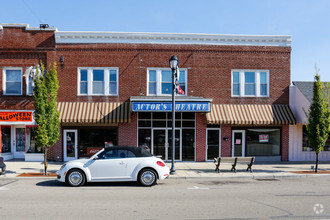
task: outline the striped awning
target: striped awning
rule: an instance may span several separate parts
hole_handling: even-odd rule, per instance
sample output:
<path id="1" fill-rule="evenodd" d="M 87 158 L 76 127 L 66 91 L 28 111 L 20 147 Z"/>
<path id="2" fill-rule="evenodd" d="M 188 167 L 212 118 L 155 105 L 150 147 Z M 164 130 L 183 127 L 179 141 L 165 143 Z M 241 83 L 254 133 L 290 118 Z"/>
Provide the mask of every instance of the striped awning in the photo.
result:
<path id="1" fill-rule="evenodd" d="M 130 103 L 126 102 L 125 103 L 113 102 L 105 103 L 107 102 L 95 102 L 91 103 L 85 102 L 57 102 L 57 108 L 60 112 L 60 119 L 62 123 L 95 123 L 108 124 L 125 123 L 130 122 Z"/>
<path id="2" fill-rule="evenodd" d="M 211 112 L 206 114 L 207 122 L 209 124 L 224 124 L 247 125 L 284 125 L 295 124 L 296 121 L 290 108 L 288 105 L 281 105 L 277 104 L 273 105 L 260 105 L 222 104 L 212 104 Z"/>

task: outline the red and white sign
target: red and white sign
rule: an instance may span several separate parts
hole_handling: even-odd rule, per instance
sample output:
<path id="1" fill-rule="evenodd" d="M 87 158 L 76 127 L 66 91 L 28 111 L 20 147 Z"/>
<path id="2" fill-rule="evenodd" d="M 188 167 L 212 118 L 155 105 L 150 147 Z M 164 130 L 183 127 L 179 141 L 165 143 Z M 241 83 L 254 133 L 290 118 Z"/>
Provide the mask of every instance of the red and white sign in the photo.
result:
<path id="1" fill-rule="evenodd" d="M 87 155 L 93 155 L 102 149 L 103 148 L 87 148 Z"/>
<path id="2" fill-rule="evenodd" d="M 263 134 L 265 135 L 259 135 L 259 143 L 268 143 L 269 141 L 269 135 L 267 134 Z"/>

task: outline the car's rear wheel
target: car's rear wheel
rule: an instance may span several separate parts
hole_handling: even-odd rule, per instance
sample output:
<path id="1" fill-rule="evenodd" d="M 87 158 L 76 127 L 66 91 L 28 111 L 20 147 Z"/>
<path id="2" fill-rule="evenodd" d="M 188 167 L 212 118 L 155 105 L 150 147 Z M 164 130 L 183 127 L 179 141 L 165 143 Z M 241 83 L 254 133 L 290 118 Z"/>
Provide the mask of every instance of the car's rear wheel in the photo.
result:
<path id="1" fill-rule="evenodd" d="M 138 179 L 139 183 L 143 186 L 145 186 L 149 187 L 155 185 L 157 181 L 157 175 L 155 171 L 151 169 L 143 169 L 139 174 Z"/>
<path id="2" fill-rule="evenodd" d="M 76 187 L 80 186 L 85 184 L 85 176 L 83 172 L 83 171 L 76 169 L 69 171 L 66 177 L 66 183 L 71 186 Z"/>

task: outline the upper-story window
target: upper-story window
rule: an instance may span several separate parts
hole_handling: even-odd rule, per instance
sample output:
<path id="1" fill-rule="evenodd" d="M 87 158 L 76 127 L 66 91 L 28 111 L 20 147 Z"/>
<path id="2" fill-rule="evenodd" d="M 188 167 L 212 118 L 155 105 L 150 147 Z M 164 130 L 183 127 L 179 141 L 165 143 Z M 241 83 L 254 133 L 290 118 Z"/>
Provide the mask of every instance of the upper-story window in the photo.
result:
<path id="1" fill-rule="evenodd" d="M 172 93 L 172 73 L 171 69 L 163 68 L 148 68 L 148 95 L 171 95 Z M 187 70 L 185 69 L 180 69 L 179 83 L 182 90 L 187 94 Z"/>
<path id="2" fill-rule="evenodd" d="M 32 77 L 29 77 L 28 80 L 27 89 L 26 93 L 27 91 L 27 95 L 33 95 L 33 91 L 34 87 L 33 86 L 33 82 L 32 84 L 33 80 Z"/>
<path id="3" fill-rule="evenodd" d="M 267 70 L 232 70 L 232 96 L 243 97 L 269 97 L 269 71 Z"/>
<path id="4" fill-rule="evenodd" d="M 22 68 L 4 68 L 3 75 L 3 91 L 4 95 L 22 95 Z"/>
<path id="5" fill-rule="evenodd" d="M 78 95 L 118 95 L 118 68 L 78 68 Z"/>

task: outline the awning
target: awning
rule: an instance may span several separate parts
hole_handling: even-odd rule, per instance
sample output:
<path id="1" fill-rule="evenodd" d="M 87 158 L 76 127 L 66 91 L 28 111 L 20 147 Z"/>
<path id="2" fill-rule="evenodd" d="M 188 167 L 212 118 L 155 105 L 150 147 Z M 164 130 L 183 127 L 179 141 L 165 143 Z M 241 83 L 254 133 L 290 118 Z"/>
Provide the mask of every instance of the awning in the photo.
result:
<path id="1" fill-rule="evenodd" d="M 130 103 L 126 102 L 125 103 L 113 102 L 95 102 L 91 103 L 85 102 L 57 102 L 57 108 L 60 112 L 60 119 L 62 123 L 96 123 L 107 124 L 126 123 L 130 122 Z"/>
<path id="2" fill-rule="evenodd" d="M 272 105 L 256 105 L 230 104 L 212 104 L 211 112 L 206 114 L 207 122 L 209 124 L 224 124 L 247 125 L 284 125 L 295 124 L 296 121 L 290 108 L 288 105 L 282 105 L 278 104 Z"/>

